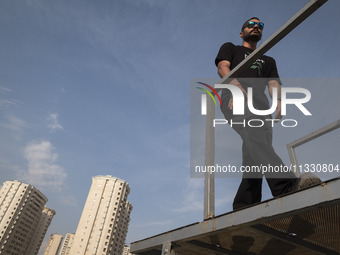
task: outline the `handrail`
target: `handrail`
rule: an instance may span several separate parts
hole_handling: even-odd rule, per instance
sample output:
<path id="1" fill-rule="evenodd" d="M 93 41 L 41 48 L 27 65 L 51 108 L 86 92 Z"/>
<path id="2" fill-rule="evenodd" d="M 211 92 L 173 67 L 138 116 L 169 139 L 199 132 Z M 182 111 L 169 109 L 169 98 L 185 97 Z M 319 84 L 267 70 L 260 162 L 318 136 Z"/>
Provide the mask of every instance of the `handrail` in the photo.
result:
<path id="1" fill-rule="evenodd" d="M 317 130 L 316 130 L 309 134 L 286 145 L 288 152 L 291 164 L 295 170 L 295 176 L 296 174 L 297 178 L 299 175 L 299 171 L 296 171 L 298 168 L 297 169 L 298 164 L 295 152 L 295 148 L 321 136 L 334 130 L 338 128 L 340 128 L 340 119 L 323 127 Z"/>

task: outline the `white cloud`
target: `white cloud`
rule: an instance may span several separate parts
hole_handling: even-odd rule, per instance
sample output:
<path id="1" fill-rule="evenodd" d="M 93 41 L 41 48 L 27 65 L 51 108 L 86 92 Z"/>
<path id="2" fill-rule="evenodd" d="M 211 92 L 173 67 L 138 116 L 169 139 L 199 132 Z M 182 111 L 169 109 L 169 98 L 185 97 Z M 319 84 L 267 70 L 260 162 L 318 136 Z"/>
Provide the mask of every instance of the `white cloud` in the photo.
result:
<path id="1" fill-rule="evenodd" d="M 10 98 L 5 94 L 7 94 L 13 91 L 12 90 L 8 88 L 1 86 L 0 87 L 0 96 L 1 94 L 0 103 L 0 108 L 9 107 L 18 104 L 22 103 L 16 99 Z"/>
<path id="2" fill-rule="evenodd" d="M 28 183 L 38 187 L 46 187 L 53 188 L 59 190 L 63 187 L 65 179 L 67 175 L 64 169 L 60 166 L 55 163 L 58 157 L 58 155 L 52 151 L 55 149 L 49 141 L 45 141 L 37 142 L 33 141 L 27 145 L 24 151 L 24 155 L 28 162 L 28 171 L 23 173 L 23 177 Z"/>
<path id="3" fill-rule="evenodd" d="M 8 129 L 11 133 L 13 137 L 19 140 L 21 137 L 22 133 L 22 129 L 26 127 L 27 125 L 25 121 L 18 117 L 14 115 L 8 115 L 7 118 L 6 122 L 0 123 L 0 127 L 2 127 Z"/>
<path id="4" fill-rule="evenodd" d="M 48 123 L 48 127 L 52 132 L 57 130 L 59 129 L 63 129 L 62 125 L 58 122 L 58 114 L 56 113 L 52 114 L 50 114 L 47 119 Z"/>
<path id="5" fill-rule="evenodd" d="M 7 107 L 21 103 L 20 101 L 13 99 L 5 98 L 1 98 L 0 101 L 0 107 Z"/>

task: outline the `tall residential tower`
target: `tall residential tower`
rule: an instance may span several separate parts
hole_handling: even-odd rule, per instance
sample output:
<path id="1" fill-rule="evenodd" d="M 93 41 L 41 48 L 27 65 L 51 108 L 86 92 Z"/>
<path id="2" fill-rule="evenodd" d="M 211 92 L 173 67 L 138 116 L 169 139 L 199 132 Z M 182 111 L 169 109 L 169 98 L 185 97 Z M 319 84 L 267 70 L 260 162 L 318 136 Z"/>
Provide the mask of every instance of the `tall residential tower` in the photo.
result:
<path id="1" fill-rule="evenodd" d="M 47 245 L 44 251 L 44 254 L 42 255 L 57 255 L 58 252 L 62 241 L 63 237 L 62 235 L 55 234 L 51 234 Z"/>
<path id="2" fill-rule="evenodd" d="M 110 176 L 97 176 L 92 178 L 92 184 L 82 213 L 75 235 L 70 254 L 76 255 L 78 254 L 85 255 L 90 254 L 105 255 L 110 254 L 117 255 L 121 255 L 123 250 L 132 208 L 131 203 L 127 201 L 127 197 L 130 191 L 129 185 L 123 180 Z"/>
<path id="3" fill-rule="evenodd" d="M 52 219 L 56 212 L 53 210 L 45 207 L 42 212 L 39 222 L 37 226 L 34 234 L 30 242 L 30 246 L 27 254 L 38 254 L 39 250 L 49 226 L 52 220 Z"/>
<path id="4" fill-rule="evenodd" d="M 0 193 L 0 254 L 25 255 L 33 255 L 37 254 L 52 218 L 55 213 L 54 211 L 45 207 L 47 199 L 40 191 L 31 185 L 17 181 L 6 181 L 1 188 Z M 46 213 L 49 216 L 45 216 Z"/>
<path id="5" fill-rule="evenodd" d="M 64 240 L 60 248 L 60 251 L 58 255 L 70 255 L 70 251 L 72 244 L 74 240 L 74 234 L 69 233 L 68 232 L 65 236 Z"/>

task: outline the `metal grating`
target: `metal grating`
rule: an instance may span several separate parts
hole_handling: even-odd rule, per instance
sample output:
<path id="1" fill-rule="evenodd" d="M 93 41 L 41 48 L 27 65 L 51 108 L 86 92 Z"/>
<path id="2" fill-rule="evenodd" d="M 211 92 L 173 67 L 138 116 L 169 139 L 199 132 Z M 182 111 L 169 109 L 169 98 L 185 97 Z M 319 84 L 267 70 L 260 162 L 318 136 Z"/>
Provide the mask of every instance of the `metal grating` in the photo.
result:
<path id="1" fill-rule="evenodd" d="M 264 231 L 268 230 L 273 234 L 277 231 L 279 237 L 281 233 L 285 235 L 293 242 L 295 242 L 301 245 L 312 247 L 328 253 L 333 252 L 340 253 L 340 212 L 339 205 L 335 205 L 330 207 L 316 209 L 296 216 L 284 218 L 262 224 L 255 227 Z"/>
<path id="2" fill-rule="evenodd" d="M 183 254 L 187 255 L 196 254 L 204 254 L 208 255 L 223 254 L 237 255 L 248 254 L 254 254 L 264 255 L 268 254 L 283 255 L 292 255 L 296 254 L 301 255 L 326 254 L 329 255 L 336 254 L 340 254 L 340 238 L 339 205 L 335 205 L 330 207 L 314 210 L 301 214 L 282 218 L 255 225 L 242 228 L 237 228 L 224 233 L 217 234 L 193 240 L 176 242 L 173 247 L 177 255 Z"/>
<path id="3" fill-rule="evenodd" d="M 196 254 L 214 255 L 219 254 L 239 255 L 246 254 L 254 254 L 264 255 L 268 254 L 283 255 L 295 255 L 293 254 L 303 255 L 324 254 L 331 255 L 340 254 L 340 213 L 339 205 L 332 205 L 334 206 L 324 208 L 314 209 L 301 214 L 286 217 L 242 228 L 237 228 L 227 232 L 187 241 L 180 241 L 173 244 L 173 248 L 177 255 L 183 254 L 187 255 Z"/>
<path id="4" fill-rule="evenodd" d="M 132 254 L 151 255 L 217 255 L 221 254 L 236 255 L 273 255 L 340 255 L 340 179 L 338 178 L 323 183 L 319 185 L 274 199 L 237 211 L 218 216 L 202 222 L 196 223 L 130 244 Z M 162 252 L 162 247 L 171 244 L 172 253 Z"/>

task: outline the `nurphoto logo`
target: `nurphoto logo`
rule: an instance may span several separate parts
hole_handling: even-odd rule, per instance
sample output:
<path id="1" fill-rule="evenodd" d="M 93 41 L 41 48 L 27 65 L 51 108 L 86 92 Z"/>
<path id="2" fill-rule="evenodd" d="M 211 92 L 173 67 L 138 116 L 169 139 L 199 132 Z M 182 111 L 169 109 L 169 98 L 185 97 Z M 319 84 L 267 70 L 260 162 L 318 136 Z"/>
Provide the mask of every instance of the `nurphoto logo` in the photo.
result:
<path id="1" fill-rule="evenodd" d="M 310 91 L 304 88 L 294 87 L 281 87 L 281 99 L 278 100 L 277 88 L 273 88 L 272 99 L 272 104 L 270 108 L 266 110 L 260 110 L 255 108 L 253 104 L 253 88 L 249 87 L 247 89 L 247 105 L 250 112 L 258 116 L 267 116 L 275 112 L 278 104 L 281 103 L 281 115 L 283 116 L 287 115 L 287 105 L 294 105 L 306 116 L 312 116 L 312 115 L 303 104 L 307 103 L 311 99 L 311 95 Z M 214 88 L 206 83 L 198 82 L 200 84 L 210 89 L 211 91 L 200 87 L 196 87 L 207 93 L 201 95 L 201 115 L 207 115 L 207 95 L 210 96 L 216 106 L 215 94 L 222 108 L 222 101 L 216 89 L 227 89 L 231 92 L 233 100 L 233 115 L 244 115 L 245 111 L 245 96 L 241 89 L 233 85 L 227 84 L 215 84 Z M 262 119 L 251 119 L 249 121 L 237 122 L 232 123 L 232 119 L 229 124 L 232 126 L 237 124 L 245 126 L 247 124 L 251 127 L 259 127 L 265 125 Z M 297 120 L 291 119 L 285 119 L 280 122 L 283 127 L 294 127 L 298 124 Z M 225 119 L 214 119 L 213 127 L 219 124 L 226 124 L 229 122 Z M 305 97 L 295 98 L 287 98 L 288 93 L 296 93 L 301 94 Z M 273 127 L 275 121 L 276 123 L 280 119 L 267 119 L 265 120 L 271 122 Z M 255 125 L 256 122 L 260 124 Z M 290 122 L 290 125 L 286 124 Z"/>

